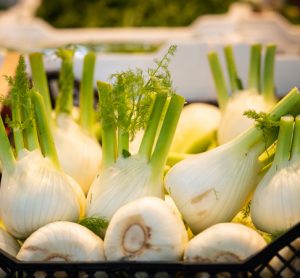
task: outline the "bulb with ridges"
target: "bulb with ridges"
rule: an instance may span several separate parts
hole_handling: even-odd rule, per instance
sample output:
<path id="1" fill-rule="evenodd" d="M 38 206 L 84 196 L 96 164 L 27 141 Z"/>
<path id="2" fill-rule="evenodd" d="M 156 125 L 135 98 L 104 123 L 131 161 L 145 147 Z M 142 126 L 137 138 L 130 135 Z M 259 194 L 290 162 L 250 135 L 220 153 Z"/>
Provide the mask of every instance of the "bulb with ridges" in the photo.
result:
<path id="1" fill-rule="evenodd" d="M 105 259 L 103 248 L 103 243 L 102 239 L 86 228 L 76 223 L 61 221 L 54 222 L 42 227 L 36 231 L 26 239 L 19 252 L 17 255 L 17 259 L 24 261 L 42 261 L 46 262 L 53 261 L 63 261 L 67 262 L 78 261 L 84 261 L 88 262 L 95 261 L 104 261 Z"/>
<path id="2" fill-rule="evenodd" d="M 115 213 L 108 226 L 104 242 L 104 246 L 105 254 L 108 260 L 144 260 L 148 261 L 153 260 L 178 260 L 182 257 L 184 248 L 188 240 L 187 232 L 181 219 L 177 212 L 161 199 L 153 197 L 147 197 L 138 199 L 123 206 Z"/>
<path id="3" fill-rule="evenodd" d="M 25 238 L 42 226 L 50 222 L 60 220 L 77 221 L 81 212 L 80 209 L 84 206 L 82 203 L 83 198 L 78 185 L 70 182 L 69 177 L 62 172 L 56 169 L 48 158 L 44 158 L 39 150 L 30 151 L 24 150 L 20 152 L 19 158 L 16 162 L 13 172 L 9 174 L 5 171 L 3 173 L 0 192 L 1 213 L 1 217 L 8 231 L 17 238 Z"/>
<path id="4" fill-rule="evenodd" d="M 86 133 L 84 131 L 69 115 L 62 113 L 58 115 L 56 120 L 57 126 L 54 131 L 54 139 L 60 163 L 63 170 L 77 181 L 82 188 L 85 194 L 88 192 L 89 188 L 99 169 L 101 164 L 102 151 L 98 142 Z"/>

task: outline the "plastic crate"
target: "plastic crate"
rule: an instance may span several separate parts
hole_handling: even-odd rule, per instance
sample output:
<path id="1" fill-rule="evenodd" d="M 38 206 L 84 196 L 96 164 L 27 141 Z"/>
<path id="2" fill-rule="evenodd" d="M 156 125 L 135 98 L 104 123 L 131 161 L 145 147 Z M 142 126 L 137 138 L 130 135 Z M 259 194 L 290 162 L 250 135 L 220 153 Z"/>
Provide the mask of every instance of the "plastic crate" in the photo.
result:
<path id="1" fill-rule="evenodd" d="M 88 263 L 84 262 L 22 262 L 0 250 L 0 266 L 5 273 L 9 277 L 64 277 L 68 275 L 68 277 L 165 277 L 300 277 L 300 223 L 299 223 L 267 246 L 260 252 L 252 256 L 246 260 L 238 263 L 196 263 L 174 262 L 127 262 L 123 261 L 93 262 Z"/>

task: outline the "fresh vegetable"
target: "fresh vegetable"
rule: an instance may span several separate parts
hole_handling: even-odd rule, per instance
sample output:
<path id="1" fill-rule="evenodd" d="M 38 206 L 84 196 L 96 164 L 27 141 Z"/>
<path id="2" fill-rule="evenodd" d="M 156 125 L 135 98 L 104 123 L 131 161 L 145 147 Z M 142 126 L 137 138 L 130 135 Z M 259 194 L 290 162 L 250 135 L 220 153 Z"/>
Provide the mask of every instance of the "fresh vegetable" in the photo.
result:
<path id="1" fill-rule="evenodd" d="M 55 121 L 51 120 L 58 157 L 64 171 L 78 182 L 86 194 L 96 174 L 100 167 L 102 154 L 100 146 L 96 139 L 94 132 L 94 125 L 95 119 L 93 103 L 93 89 L 94 83 L 93 79 L 94 73 L 95 57 L 95 53 L 88 53 L 84 58 L 83 71 L 80 92 L 80 100 L 79 123 L 77 123 L 72 114 L 73 110 L 73 88 L 74 84 L 73 65 L 73 61 L 74 49 L 59 49 L 56 54 L 62 59 L 61 69 L 59 79 L 59 95 L 56 101 L 55 112 Z M 46 104 L 47 114 L 50 118 L 52 108 L 51 107 L 47 81 L 42 59 L 41 53 L 34 53 L 30 55 L 30 61 L 32 72 L 33 82 L 43 96 Z"/>
<path id="2" fill-rule="evenodd" d="M 230 221 L 243 206 L 247 198 L 257 184 L 257 177 L 262 165 L 257 158 L 275 139 L 277 134 L 277 127 L 260 129 L 254 125 L 234 140 L 207 152 L 195 155 L 176 164 L 168 173 L 165 179 L 165 185 L 168 192 L 176 204 L 183 217 L 194 233 L 198 233 L 212 225 L 217 223 Z M 288 113 L 298 113 L 299 107 L 300 94 L 297 88 L 294 88 L 288 95 L 279 102 L 265 118 L 264 122 L 273 121 Z"/>
<path id="3" fill-rule="evenodd" d="M 182 111 L 178 124 L 171 148 L 171 152 L 184 153 L 196 153 L 201 152 L 206 150 L 213 140 L 215 140 L 216 134 L 217 129 L 219 125 L 221 115 L 219 110 L 216 106 L 204 103 L 193 103 L 185 106 Z"/>
<path id="4" fill-rule="evenodd" d="M 178 260 L 182 257 L 184 249 L 188 241 L 188 237 L 183 223 L 177 212 L 161 199 L 154 197 L 144 197 L 128 203 L 118 209 L 112 218 L 108 226 L 104 242 L 104 246 L 105 254 L 108 260 L 127 260 L 131 261 L 152 260 L 160 261 L 171 260 Z"/>
<path id="5" fill-rule="evenodd" d="M 217 136 L 219 144 L 223 144 L 231 140 L 244 131 L 250 126 L 252 125 L 252 121 L 243 115 L 244 111 L 251 109 L 258 111 L 268 112 L 273 107 L 276 102 L 274 87 L 274 65 L 276 46 L 271 44 L 266 47 L 266 51 L 264 64 L 263 83 L 260 78 L 261 72 L 261 44 L 256 44 L 251 46 L 251 52 L 249 62 L 249 68 L 248 85 L 247 90 L 243 88 L 240 78 L 238 77 L 232 47 L 228 46 L 224 48 L 225 59 L 227 64 L 228 73 L 231 87 L 231 95 L 229 95 L 217 53 L 215 52 L 210 52 L 208 57 L 217 92 L 218 101 L 222 114 L 221 120 Z"/>
<path id="6" fill-rule="evenodd" d="M 85 205 L 83 192 L 77 183 L 63 173 L 60 167 L 50 129 L 50 125 L 47 120 L 46 111 L 42 101 L 42 97 L 33 89 L 29 89 L 28 81 L 25 70 L 25 61 L 21 56 L 14 80 L 10 77 L 9 81 L 12 87 L 11 92 L 11 98 L 12 120 L 7 122 L 12 128 L 13 132 L 16 155 L 14 154 L 6 133 L 2 119 L 0 121 L 0 141 L 1 145 L 0 154 L 0 159 L 3 165 L 3 172 L 0 191 L 0 206 L 1 218 L 8 232 L 19 238 L 24 238 L 40 227 L 50 222 L 61 220 L 77 221 L 80 214 L 83 214 Z"/>
<path id="7" fill-rule="evenodd" d="M 87 216 L 91 217 L 95 216 L 104 217 L 109 220 L 117 209 L 128 202 L 144 196 L 154 196 L 163 198 L 163 180 L 164 168 L 178 119 L 185 100 L 172 92 L 170 76 L 167 67 L 170 55 L 174 52 L 175 48 L 170 48 L 169 52 L 157 64 L 157 68 L 148 70 L 147 80 L 143 71 L 126 71 L 113 76 L 115 82 L 113 86 L 102 82 L 98 82 L 100 112 L 101 116 L 103 157 L 101 170 L 95 179 L 89 191 L 87 198 Z M 135 131 L 145 129 L 138 153 L 131 155 L 129 151 L 129 139 L 134 137 Z M 170 95 L 170 101 L 161 128 L 159 128 L 161 117 L 168 95 Z"/>
<path id="8" fill-rule="evenodd" d="M 50 223 L 42 227 L 29 236 L 25 241 L 17 255 L 17 259 L 24 261 L 42 261 L 46 262 L 53 261 L 66 261 L 64 262 L 81 261 L 89 262 L 96 261 L 104 261 L 105 259 L 102 239 L 94 234 L 93 232 L 79 224 L 65 221 L 58 221 L 56 222 Z"/>
<path id="9" fill-rule="evenodd" d="M 262 249 L 266 246 L 266 243 L 262 236 L 252 229 L 241 224 L 235 223 L 218 223 L 208 228 L 193 238 L 187 245 L 184 256 L 184 260 L 188 262 L 211 263 L 226 263 L 241 262 Z"/>
<path id="10" fill-rule="evenodd" d="M 0 229 L 0 249 L 4 251 L 10 255 L 15 257 L 17 254 L 20 248 L 20 246 L 19 244 L 11 235 L 1 228 Z M 1 276 L 1 272 L 0 270 L 0 274 Z"/>
<path id="11" fill-rule="evenodd" d="M 271 167 L 260 182 L 255 190 L 251 203 L 251 217 L 255 226 L 261 230 L 272 234 L 284 231 L 296 224 L 300 221 L 300 203 L 299 201 L 300 195 L 300 116 L 298 116 L 294 122 L 294 116 L 283 116 L 280 121 L 280 127 L 279 136 L 274 159 Z"/>

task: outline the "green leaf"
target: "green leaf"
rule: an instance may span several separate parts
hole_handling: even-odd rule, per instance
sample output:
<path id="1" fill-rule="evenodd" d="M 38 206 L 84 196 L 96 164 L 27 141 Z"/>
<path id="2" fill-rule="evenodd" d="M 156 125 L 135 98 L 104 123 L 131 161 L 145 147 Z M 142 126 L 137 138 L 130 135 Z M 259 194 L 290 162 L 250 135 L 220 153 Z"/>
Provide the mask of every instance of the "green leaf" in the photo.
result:
<path id="1" fill-rule="evenodd" d="M 107 219 L 98 217 L 87 217 L 89 218 L 84 218 L 77 223 L 87 228 L 102 238 L 104 237 L 104 232 L 108 226 L 109 222 Z"/>

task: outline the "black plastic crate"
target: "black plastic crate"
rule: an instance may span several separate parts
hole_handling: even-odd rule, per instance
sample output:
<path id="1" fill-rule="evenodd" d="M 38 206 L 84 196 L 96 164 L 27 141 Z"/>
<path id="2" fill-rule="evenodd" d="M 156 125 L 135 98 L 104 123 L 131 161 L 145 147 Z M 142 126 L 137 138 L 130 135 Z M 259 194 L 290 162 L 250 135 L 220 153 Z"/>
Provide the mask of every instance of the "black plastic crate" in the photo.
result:
<path id="1" fill-rule="evenodd" d="M 94 262 L 90 263 L 82 262 L 22 262 L 0 250 L 0 266 L 5 273 L 7 277 L 111 277 L 208 277 L 300 277 L 300 223 L 299 223 L 267 246 L 260 252 L 252 256 L 243 262 L 235 263 L 196 263 L 174 262 L 128 262 L 122 261 Z M 285 254 L 289 252 L 288 256 Z"/>

